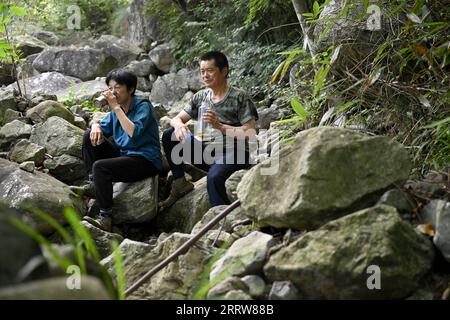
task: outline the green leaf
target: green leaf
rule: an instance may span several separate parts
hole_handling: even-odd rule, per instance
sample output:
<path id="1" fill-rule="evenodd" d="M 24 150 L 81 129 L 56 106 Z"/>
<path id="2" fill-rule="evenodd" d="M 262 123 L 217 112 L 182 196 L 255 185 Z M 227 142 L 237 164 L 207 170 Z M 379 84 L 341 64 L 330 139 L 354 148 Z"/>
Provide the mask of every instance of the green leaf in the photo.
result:
<path id="1" fill-rule="evenodd" d="M 290 102 L 294 112 L 302 118 L 306 118 L 308 113 L 305 108 L 304 106 L 297 97 L 293 97 Z"/>
<path id="2" fill-rule="evenodd" d="M 277 79 L 283 68 L 285 61 L 284 61 L 280 63 L 274 72 L 272 76 L 271 83 L 273 84 Z"/>
<path id="3" fill-rule="evenodd" d="M 119 300 L 125 300 L 126 298 L 125 294 L 126 288 L 125 270 L 122 255 L 122 253 L 117 243 L 118 242 L 114 240 L 112 243 L 112 247 L 114 258 L 114 266 L 116 274 L 116 279 L 118 290 L 118 296 Z"/>
<path id="4" fill-rule="evenodd" d="M 325 83 L 326 78 L 330 69 L 328 64 L 327 66 L 322 66 L 317 72 L 314 78 L 314 83 L 315 83 L 313 95 L 317 95 L 317 93 L 321 91 Z"/>
<path id="5" fill-rule="evenodd" d="M 80 240 L 84 241 L 87 251 L 95 261 L 100 262 L 100 256 L 96 247 L 95 243 L 92 238 L 89 232 L 80 222 L 80 220 L 77 214 L 73 208 L 65 208 L 64 215 L 68 222 L 69 222 L 75 233 L 78 236 Z"/>
<path id="6" fill-rule="evenodd" d="M 336 47 L 330 59 L 330 62 L 328 63 L 332 64 L 336 61 L 339 55 L 340 49 L 341 49 L 341 45 L 337 46 L 339 47 Z"/>
<path id="7" fill-rule="evenodd" d="M 425 126 L 422 127 L 424 128 L 433 128 L 438 127 L 445 124 L 450 123 L 450 117 L 448 117 L 441 120 L 437 121 L 436 121 L 432 123 Z"/>
<path id="8" fill-rule="evenodd" d="M 58 221 L 48 214 L 41 210 L 37 208 L 32 208 L 32 212 L 38 217 L 42 220 L 44 221 L 54 228 L 61 236 L 67 244 L 76 244 L 70 235 Z"/>
<path id="9" fill-rule="evenodd" d="M 24 8 L 16 6 L 11 6 L 10 9 L 11 13 L 18 15 L 26 15 L 27 13 L 27 12 Z"/>
<path id="10" fill-rule="evenodd" d="M 51 255 L 52 259 L 57 262 L 63 271 L 65 272 L 69 266 L 75 264 L 71 260 L 60 256 L 59 255 L 52 245 L 49 240 L 48 240 L 29 226 L 16 217 L 13 217 L 8 220 L 20 230 L 25 233 L 36 241 L 41 245 L 45 246 Z"/>
<path id="11" fill-rule="evenodd" d="M 422 23 L 422 21 L 416 14 L 412 13 L 408 13 L 407 16 L 409 20 L 413 22 L 418 24 Z"/>
<path id="12" fill-rule="evenodd" d="M 380 77 L 382 73 L 383 69 L 385 69 L 385 66 L 381 67 L 378 67 L 374 69 L 371 73 L 369 77 L 369 81 L 368 86 L 370 86 L 374 84 Z"/>
<path id="13" fill-rule="evenodd" d="M 320 7 L 317 1 L 315 1 L 313 5 L 313 10 L 314 18 L 318 17 L 320 11 Z"/>

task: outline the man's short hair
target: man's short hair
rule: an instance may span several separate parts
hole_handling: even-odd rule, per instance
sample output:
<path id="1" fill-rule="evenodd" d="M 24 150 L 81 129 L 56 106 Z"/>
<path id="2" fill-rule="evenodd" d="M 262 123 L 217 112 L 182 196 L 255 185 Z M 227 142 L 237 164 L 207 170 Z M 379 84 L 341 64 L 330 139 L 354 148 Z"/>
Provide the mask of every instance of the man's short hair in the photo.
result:
<path id="1" fill-rule="evenodd" d="M 131 94 L 133 97 L 135 94 L 136 89 L 137 85 L 137 76 L 132 73 L 128 71 L 121 68 L 117 68 L 119 69 L 114 69 L 110 71 L 107 75 L 106 80 L 106 85 L 109 85 L 110 80 L 114 80 L 117 83 L 126 86 L 128 91 L 130 91 L 130 89 L 134 89 L 133 90 Z"/>
<path id="2" fill-rule="evenodd" d="M 204 54 L 200 57 L 201 61 L 203 61 L 214 60 L 215 64 L 219 69 L 221 71 L 226 67 L 228 70 L 228 74 L 229 72 L 229 65 L 227 57 L 222 52 L 218 51 L 211 51 Z"/>

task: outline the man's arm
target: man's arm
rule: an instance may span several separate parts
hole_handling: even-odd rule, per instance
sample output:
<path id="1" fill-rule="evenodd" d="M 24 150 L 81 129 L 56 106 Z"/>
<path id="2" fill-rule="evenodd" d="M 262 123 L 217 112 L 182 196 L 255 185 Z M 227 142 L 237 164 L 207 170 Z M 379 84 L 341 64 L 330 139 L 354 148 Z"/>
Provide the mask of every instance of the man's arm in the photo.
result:
<path id="1" fill-rule="evenodd" d="M 255 136 L 256 134 L 256 123 L 255 119 L 252 119 L 241 126 L 237 126 L 237 127 L 224 124 L 220 124 L 220 125 L 218 129 L 224 134 L 231 137 L 235 137 L 239 139 L 251 138 Z"/>
<path id="2" fill-rule="evenodd" d="M 248 121 L 241 126 L 233 126 L 225 124 L 220 123 L 215 112 L 209 109 L 204 116 L 205 121 L 211 123 L 212 127 L 220 131 L 224 134 L 231 137 L 235 137 L 239 139 L 242 139 L 254 137 L 256 134 L 256 121 L 254 118 Z"/>
<path id="3" fill-rule="evenodd" d="M 171 118 L 170 124 L 174 129 L 176 137 L 180 142 L 184 142 L 184 140 L 190 131 L 186 124 L 185 123 L 191 119 L 191 117 L 186 111 L 182 110 L 179 114 L 172 119 Z"/>

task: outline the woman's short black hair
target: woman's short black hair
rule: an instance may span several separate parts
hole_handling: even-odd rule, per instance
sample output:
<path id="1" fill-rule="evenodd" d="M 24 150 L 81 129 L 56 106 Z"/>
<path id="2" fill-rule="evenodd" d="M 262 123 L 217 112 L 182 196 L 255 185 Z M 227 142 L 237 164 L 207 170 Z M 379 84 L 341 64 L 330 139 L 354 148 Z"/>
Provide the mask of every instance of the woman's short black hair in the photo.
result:
<path id="1" fill-rule="evenodd" d="M 133 90 L 131 94 L 133 97 L 134 95 L 136 90 L 137 82 L 137 76 L 132 73 L 126 70 L 120 68 L 112 70 L 107 74 L 106 79 L 106 85 L 108 85 L 111 80 L 113 80 L 117 83 L 122 85 L 126 85 L 128 91 Z"/>
<path id="2" fill-rule="evenodd" d="M 221 71 L 226 67 L 229 73 L 229 65 L 228 60 L 224 53 L 223 53 L 219 51 L 211 51 L 202 55 L 200 58 L 201 61 L 205 61 L 214 60 L 215 64 L 219 69 Z"/>

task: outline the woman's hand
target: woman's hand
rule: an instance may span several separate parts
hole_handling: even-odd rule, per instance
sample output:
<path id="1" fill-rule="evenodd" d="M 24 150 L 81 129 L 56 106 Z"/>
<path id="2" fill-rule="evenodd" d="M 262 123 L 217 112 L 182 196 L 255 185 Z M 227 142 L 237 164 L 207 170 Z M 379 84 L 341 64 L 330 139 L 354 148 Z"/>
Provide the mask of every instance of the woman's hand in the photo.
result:
<path id="1" fill-rule="evenodd" d="M 91 145 L 95 147 L 95 146 L 99 145 L 104 142 L 103 141 L 104 137 L 103 138 L 103 133 L 99 124 L 98 123 L 94 123 L 96 124 L 93 124 L 90 132 L 90 137 Z"/>
<path id="2" fill-rule="evenodd" d="M 207 110 L 204 115 L 203 118 L 204 121 L 210 123 L 213 128 L 219 130 L 220 130 L 221 126 L 221 124 L 218 120 L 217 116 L 215 112 L 211 110 Z"/>
<path id="3" fill-rule="evenodd" d="M 175 127 L 174 128 L 176 138 L 182 143 L 183 143 L 190 132 L 189 128 L 184 124 L 182 124 Z"/>
<path id="4" fill-rule="evenodd" d="M 117 108 L 120 108 L 120 106 L 117 100 L 117 98 L 113 91 L 111 90 L 106 90 L 101 93 L 107 100 L 109 105 L 113 110 Z"/>

